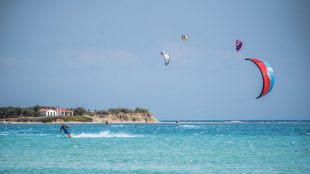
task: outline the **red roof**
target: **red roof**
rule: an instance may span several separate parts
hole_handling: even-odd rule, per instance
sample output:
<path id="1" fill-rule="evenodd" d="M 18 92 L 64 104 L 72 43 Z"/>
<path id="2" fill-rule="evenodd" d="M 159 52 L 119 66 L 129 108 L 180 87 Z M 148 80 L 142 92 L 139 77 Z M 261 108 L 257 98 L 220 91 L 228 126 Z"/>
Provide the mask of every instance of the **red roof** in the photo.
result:
<path id="1" fill-rule="evenodd" d="M 74 111 L 69 109 L 63 108 L 50 109 L 46 108 L 42 108 L 38 111 L 41 112 L 46 112 L 50 110 L 53 110 L 57 112 L 72 112 Z"/>
<path id="2" fill-rule="evenodd" d="M 61 112 L 74 112 L 72 110 L 64 108 L 57 108 L 56 111 Z"/>

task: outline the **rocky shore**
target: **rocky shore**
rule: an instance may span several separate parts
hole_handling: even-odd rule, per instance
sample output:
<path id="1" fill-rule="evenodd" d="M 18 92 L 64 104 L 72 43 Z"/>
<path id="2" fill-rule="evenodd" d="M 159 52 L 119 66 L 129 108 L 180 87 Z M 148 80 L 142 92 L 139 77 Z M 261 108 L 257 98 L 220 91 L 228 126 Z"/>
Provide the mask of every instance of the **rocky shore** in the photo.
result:
<path id="1" fill-rule="evenodd" d="M 148 123 L 159 122 L 158 119 L 153 116 L 151 115 L 153 114 L 145 113 L 119 113 L 115 114 L 111 114 L 105 115 L 100 116 L 100 115 L 93 116 L 93 122 L 103 122 L 116 123 L 127 122 L 132 123 L 130 122 L 139 123 Z"/>

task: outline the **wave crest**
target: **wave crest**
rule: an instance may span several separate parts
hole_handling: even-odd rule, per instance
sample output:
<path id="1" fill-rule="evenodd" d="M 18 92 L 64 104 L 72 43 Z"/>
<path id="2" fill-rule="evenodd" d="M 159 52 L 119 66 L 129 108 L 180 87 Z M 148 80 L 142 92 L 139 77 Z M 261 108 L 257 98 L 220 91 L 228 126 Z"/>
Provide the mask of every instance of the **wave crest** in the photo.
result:
<path id="1" fill-rule="evenodd" d="M 198 128 L 198 126 L 192 125 L 181 125 L 178 127 L 187 128 Z"/>
<path id="2" fill-rule="evenodd" d="M 227 121 L 223 123 L 233 124 L 244 123 L 246 122 L 235 120 L 231 120 L 233 121 Z"/>
<path id="3" fill-rule="evenodd" d="M 95 133 L 84 133 L 78 134 L 76 135 L 72 134 L 72 138 L 125 138 L 140 137 L 144 137 L 141 135 L 134 135 L 126 133 L 121 132 L 115 133 L 113 133 L 109 131 L 101 131 L 103 132 Z"/>

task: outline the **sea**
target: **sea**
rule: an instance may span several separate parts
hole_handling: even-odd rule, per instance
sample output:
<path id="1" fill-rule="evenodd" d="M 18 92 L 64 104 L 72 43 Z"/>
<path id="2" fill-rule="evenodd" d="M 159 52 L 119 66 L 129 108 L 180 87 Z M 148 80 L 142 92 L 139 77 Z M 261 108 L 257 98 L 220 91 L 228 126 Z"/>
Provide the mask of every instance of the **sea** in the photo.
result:
<path id="1" fill-rule="evenodd" d="M 310 121 L 227 121 L 223 120 L 207 121 L 190 121 L 166 121 L 156 124 L 69 124 L 73 138 L 68 138 L 60 131 L 60 124 L 0 124 L 0 174 L 26 174 L 30 173 L 47 174 L 114 174 L 118 173 L 183 174 L 191 173 L 196 174 L 303 174 L 310 174 Z"/>

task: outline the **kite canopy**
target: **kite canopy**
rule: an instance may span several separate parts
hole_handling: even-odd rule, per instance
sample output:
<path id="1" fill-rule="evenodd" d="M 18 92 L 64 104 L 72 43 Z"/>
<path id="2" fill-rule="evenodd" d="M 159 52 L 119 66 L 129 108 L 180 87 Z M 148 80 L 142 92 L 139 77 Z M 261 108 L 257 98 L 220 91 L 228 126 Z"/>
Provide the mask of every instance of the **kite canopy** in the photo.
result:
<path id="1" fill-rule="evenodd" d="M 263 86 L 262 90 L 260 94 L 256 99 L 257 99 L 269 93 L 272 89 L 274 85 L 275 79 L 274 73 L 273 70 L 268 62 L 264 61 L 254 58 L 247 58 L 244 60 L 249 60 L 253 62 L 258 67 L 261 72 L 263 80 Z"/>
<path id="2" fill-rule="evenodd" d="M 236 51 L 238 51 L 242 48 L 243 42 L 237 39 L 235 43 L 236 45 Z"/>
<path id="3" fill-rule="evenodd" d="M 184 33 L 181 37 L 183 41 L 184 41 L 188 40 L 188 36 L 185 34 Z"/>
<path id="4" fill-rule="evenodd" d="M 166 67 L 168 65 L 170 61 L 170 57 L 169 54 L 163 51 L 162 50 L 161 54 L 164 58 L 165 63 Z"/>

